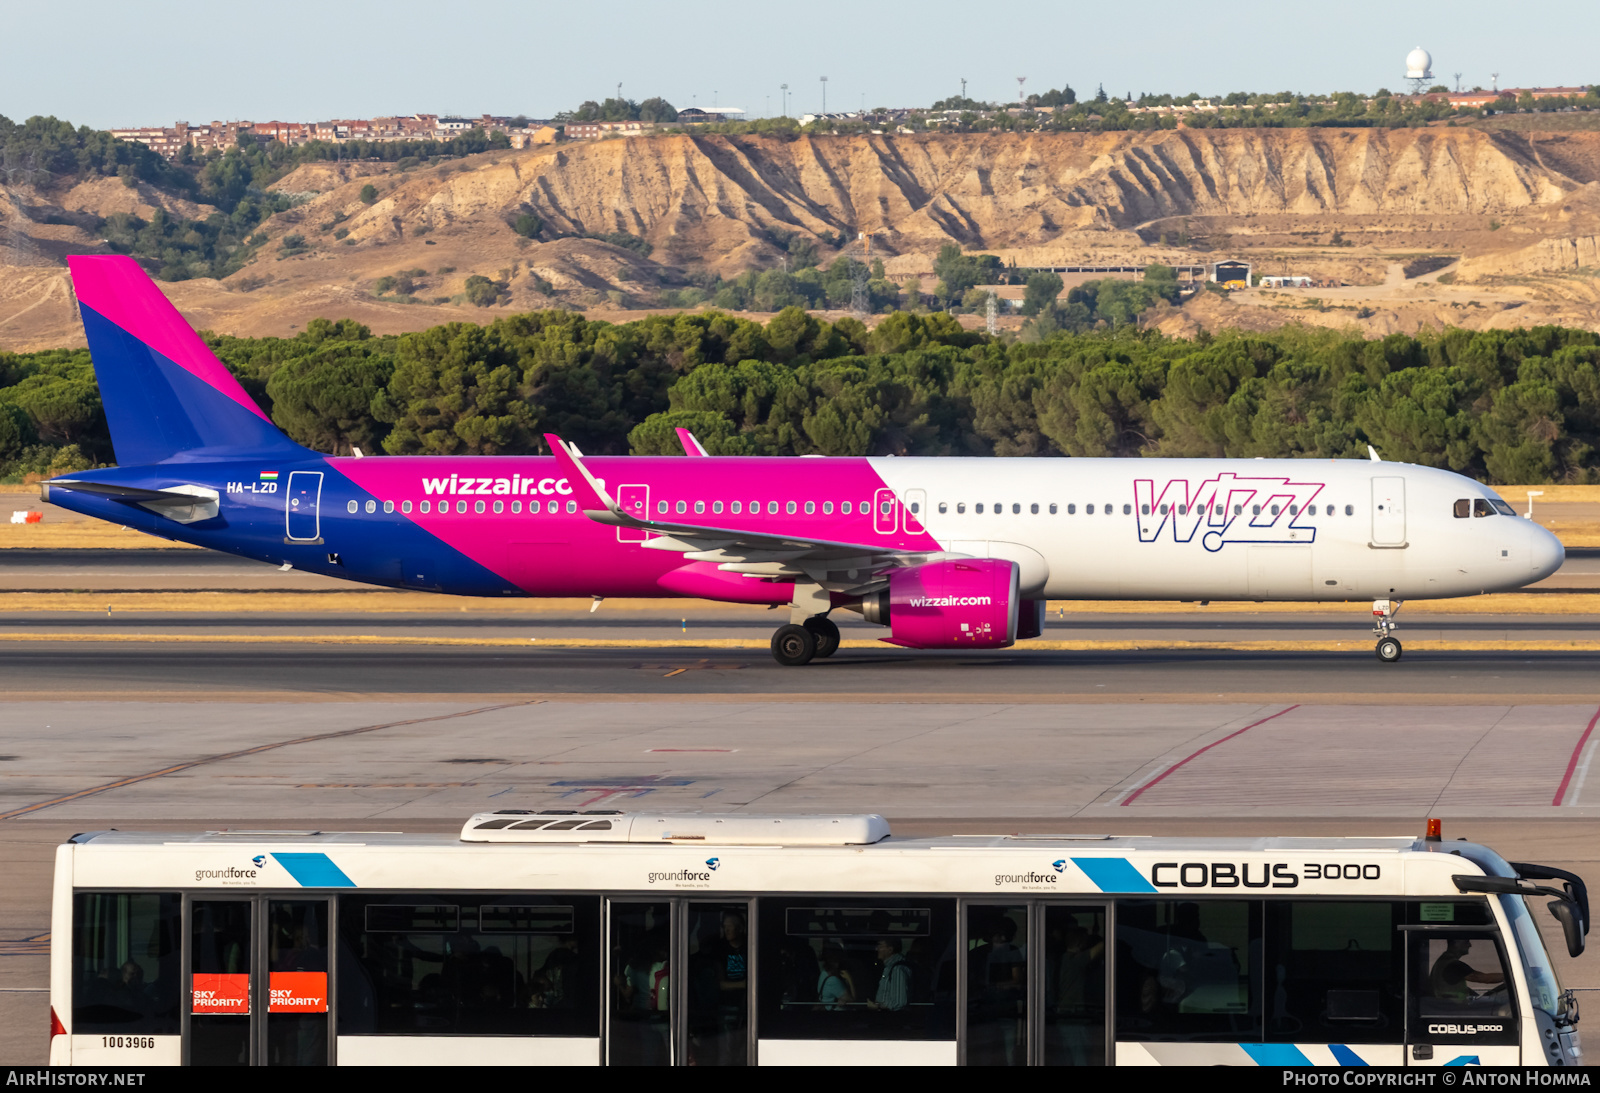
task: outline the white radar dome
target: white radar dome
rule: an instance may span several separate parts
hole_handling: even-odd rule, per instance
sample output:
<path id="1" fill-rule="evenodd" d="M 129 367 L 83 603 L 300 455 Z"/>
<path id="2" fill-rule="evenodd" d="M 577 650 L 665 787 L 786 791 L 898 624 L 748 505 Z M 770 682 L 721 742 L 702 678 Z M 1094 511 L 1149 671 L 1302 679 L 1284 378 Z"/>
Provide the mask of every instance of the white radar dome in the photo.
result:
<path id="1" fill-rule="evenodd" d="M 1406 79 L 1425 79 L 1432 78 L 1431 65 L 1432 59 L 1428 51 L 1419 46 L 1408 54 L 1406 60 Z"/>

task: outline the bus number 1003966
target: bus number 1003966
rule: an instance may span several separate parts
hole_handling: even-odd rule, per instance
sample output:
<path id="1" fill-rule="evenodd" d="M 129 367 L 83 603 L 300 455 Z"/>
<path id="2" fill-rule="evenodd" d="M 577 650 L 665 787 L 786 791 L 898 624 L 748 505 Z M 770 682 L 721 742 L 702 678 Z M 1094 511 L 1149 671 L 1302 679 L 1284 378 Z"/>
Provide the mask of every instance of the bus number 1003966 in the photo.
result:
<path id="1" fill-rule="evenodd" d="M 155 1037 L 150 1036 L 101 1036 L 102 1048 L 145 1049 L 154 1049 L 156 1045 Z"/>

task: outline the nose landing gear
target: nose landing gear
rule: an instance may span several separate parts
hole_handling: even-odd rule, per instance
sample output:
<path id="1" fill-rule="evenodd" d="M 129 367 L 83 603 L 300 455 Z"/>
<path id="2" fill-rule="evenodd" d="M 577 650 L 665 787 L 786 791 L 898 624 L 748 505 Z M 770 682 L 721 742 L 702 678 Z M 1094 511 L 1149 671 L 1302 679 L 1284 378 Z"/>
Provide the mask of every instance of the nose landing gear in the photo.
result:
<path id="1" fill-rule="evenodd" d="M 1373 603 L 1374 633 L 1378 638 L 1375 648 L 1375 654 L 1380 661 L 1386 663 L 1394 663 L 1401 659 L 1403 648 L 1401 642 L 1392 636 L 1392 631 L 1398 628 L 1393 620 L 1404 601 L 1396 599 L 1375 599 Z"/>

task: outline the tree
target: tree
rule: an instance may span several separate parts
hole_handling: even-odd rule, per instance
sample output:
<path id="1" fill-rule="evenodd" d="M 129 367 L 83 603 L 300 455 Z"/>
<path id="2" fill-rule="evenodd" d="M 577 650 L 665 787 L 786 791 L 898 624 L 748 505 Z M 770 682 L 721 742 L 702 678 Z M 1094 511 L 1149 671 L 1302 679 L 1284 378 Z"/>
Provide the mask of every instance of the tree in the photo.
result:
<path id="1" fill-rule="evenodd" d="M 639 120 L 647 122 L 668 122 L 677 121 L 678 111 L 670 102 L 660 97 L 652 97 L 639 102 L 637 116 Z"/>
<path id="2" fill-rule="evenodd" d="M 1048 308 L 1053 308 L 1056 300 L 1064 288 L 1064 281 L 1054 273 L 1041 271 L 1030 275 L 1026 283 L 1022 313 L 1028 316 L 1034 316 Z"/>
<path id="3" fill-rule="evenodd" d="M 528 212 L 524 212 L 517 215 L 512 221 L 510 226 L 517 235 L 532 239 L 538 236 L 544 226 L 541 218 Z"/>
<path id="4" fill-rule="evenodd" d="M 372 183 L 368 183 L 363 186 L 359 192 L 359 199 L 363 204 L 370 205 L 374 204 L 378 196 L 378 191 Z"/>
<path id="5" fill-rule="evenodd" d="M 478 307 L 492 307 L 509 286 L 503 281 L 496 281 L 481 275 L 471 275 L 466 280 L 464 290 L 468 301 Z"/>
<path id="6" fill-rule="evenodd" d="M 296 441 L 315 450 L 332 453 L 348 452 L 353 445 L 375 453 L 389 429 L 373 417 L 371 409 L 374 398 L 387 387 L 395 368 L 393 355 L 377 351 L 371 341 L 330 342 L 308 355 L 288 362 L 276 370 L 266 386 L 272 401 L 274 422 Z"/>

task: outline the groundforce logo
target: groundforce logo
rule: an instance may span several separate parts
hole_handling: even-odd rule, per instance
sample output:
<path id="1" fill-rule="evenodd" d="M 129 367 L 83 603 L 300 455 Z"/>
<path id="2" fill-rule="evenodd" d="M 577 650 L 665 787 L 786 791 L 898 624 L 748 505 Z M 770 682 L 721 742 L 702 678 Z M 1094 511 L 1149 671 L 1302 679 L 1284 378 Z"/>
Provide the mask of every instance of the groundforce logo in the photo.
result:
<path id="1" fill-rule="evenodd" d="M 711 873 L 682 869 L 677 871 L 665 872 L 652 872 L 648 874 L 649 884 L 661 883 L 707 882 L 711 881 Z"/>
<path id="2" fill-rule="evenodd" d="M 227 883 L 243 883 L 254 882 L 259 872 L 255 869 L 243 869 L 231 866 L 223 869 L 195 869 L 195 881 L 200 882 L 210 880 L 217 880 Z"/>
<path id="3" fill-rule="evenodd" d="M 996 874 L 994 880 L 995 886 L 1002 886 L 1008 884 L 1040 884 L 1053 885 L 1057 883 L 1059 879 L 1058 875 L 1030 872 L 1021 874 Z"/>

